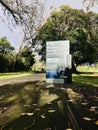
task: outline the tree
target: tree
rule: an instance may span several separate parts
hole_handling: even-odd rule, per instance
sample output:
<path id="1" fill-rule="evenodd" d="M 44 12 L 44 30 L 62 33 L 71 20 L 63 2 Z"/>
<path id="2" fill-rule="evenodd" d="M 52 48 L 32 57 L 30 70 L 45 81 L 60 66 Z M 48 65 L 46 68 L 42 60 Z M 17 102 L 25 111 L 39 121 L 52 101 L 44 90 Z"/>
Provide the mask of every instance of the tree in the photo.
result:
<path id="1" fill-rule="evenodd" d="M 35 63 L 34 54 L 33 54 L 31 49 L 29 48 L 27 47 L 29 46 L 25 46 L 21 51 L 20 54 L 17 55 L 17 57 L 16 62 L 14 68 L 15 66 L 14 71 L 26 71 L 30 70 L 34 63 Z"/>
<path id="2" fill-rule="evenodd" d="M 21 55 L 21 52 L 25 45 L 27 45 L 27 46 L 32 48 L 32 47 L 34 48 L 35 47 L 37 43 L 35 39 L 34 41 L 36 35 L 38 31 L 40 26 L 42 25 L 43 21 L 43 15 L 44 5 L 43 1 L 45 0 L 40 1 L 38 0 L 9 0 L 11 1 L 7 0 L 0 0 L 0 4 L 3 11 L 3 15 L 1 16 L 5 16 L 3 20 L 5 20 L 5 21 L 9 27 L 11 29 L 15 29 L 13 28 L 18 27 L 22 30 L 23 36 L 23 38 L 19 44 L 18 42 L 18 50 L 16 56 L 14 57 L 13 70 L 14 71 L 16 62 L 17 60 L 17 56 L 18 58 L 20 53 Z"/>
<path id="3" fill-rule="evenodd" d="M 7 71 L 11 70 L 13 63 L 13 58 L 12 59 L 11 61 L 11 57 L 13 57 L 13 53 L 14 49 L 14 47 L 12 47 L 6 37 L 1 37 L 0 40 L 0 72 L 9 72 Z"/>
<path id="4" fill-rule="evenodd" d="M 28 1 L 20 0 L 0 0 L 0 2 L 3 12 L 4 16 L 8 19 L 6 19 L 11 29 L 14 25 L 15 28 L 16 25 L 20 27 L 22 30 L 24 34 L 23 42 L 22 42 L 20 46 L 22 46 L 22 45 L 24 42 L 29 43 L 29 42 L 32 43 L 32 39 L 34 39 L 36 34 L 38 30 L 38 27 L 42 24 L 43 12 L 44 6 L 43 1 L 35 0 L 26 0 Z M 19 46 L 18 48 L 20 48 Z"/>
<path id="5" fill-rule="evenodd" d="M 76 67 L 81 64 L 84 63 L 88 63 L 86 62 L 93 63 L 95 59 L 94 59 L 96 56 L 96 49 L 94 45 L 90 42 L 90 37 L 86 29 L 84 28 L 77 28 L 75 29 L 74 29 L 69 32 L 68 31 L 68 36 L 67 36 L 70 41 L 71 45 L 71 48 L 70 48 L 72 56 L 73 56 L 73 62 Z"/>
<path id="6" fill-rule="evenodd" d="M 0 37 L 0 72 L 5 72 L 20 71 L 26 71 L 30 70 L 32 66 L 35 62 L 34 55 L 32 52 L 32 49 L 27 46 L 24 46 L 18 54 L 14 51 L 13 52 L 14 48 L 14 46 L 13 48 L 7 40 L 6 37 L 2 37 L 1 39 Z"/>
<path id="7" fill-rule="evenodd" d="M 70 51 L 73 57 L 73 61 L 74 65 L 78 66 L 79 65 L 86 62 L 92 63 L 93 62 L 96 60 L 95 56 L 97 51 L 97 47 L 94 42 L 95 40 L 93 42 L 92 36 L 95 32 L 96 35 L 96 30 L 98 29 L 93 29 L 98 27 L 94 21 L 95 20 L 97 15 L 94 13 L 89 13 L 91 16 L 90 18 L 87 13 L 82 10 L 73 9 L 67 6 L 61 6 L 60 11 L 58 11 L 54 10 L 51 14 L 51 15 L 47 20 L 47 21 L 43 26 L 40 31 L 38 37 L 43 40 L 42 45 L 42 49 L 40 52 L 40 54 L 46 54 L 45 53 L 45 45 L 46 41 L 61 40 L 70 40 L 70 42 L 71 46 Z M 42 59 L 45 59 L 44 55 L 42 57 Z"/>
<path id="8" fill-rule="evenodd" d="M 14 47 L 11 46 L 6 37 L 1 37 L 0 40 L 0 54 L 4 55 L 5 54 L 9 53 L 14 50 Z"/>

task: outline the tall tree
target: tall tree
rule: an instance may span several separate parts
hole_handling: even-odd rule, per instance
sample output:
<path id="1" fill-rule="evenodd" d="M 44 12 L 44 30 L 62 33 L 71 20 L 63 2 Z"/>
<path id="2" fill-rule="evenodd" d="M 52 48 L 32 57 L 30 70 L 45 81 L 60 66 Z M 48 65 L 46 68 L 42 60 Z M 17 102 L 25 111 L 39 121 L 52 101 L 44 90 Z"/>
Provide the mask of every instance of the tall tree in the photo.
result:
<path id="1" fill-rule="evenodd" d="M 96 59 L 95 54 L 96 56 L 96 47 L 93 40 L 92 39 L 92 34 L 96 34 L 97 27 L 95 22 L 94 21 L 96 18 L 96 14 L 94 13 L 90 13 L 91 17 L 88 17 L 88 13 L 87 13 L 82 10 L 73 9 L 67 6 L 64 6 L 64 5 L 59 9 L 61 9 L 60 11 L 56 11 L 56 10 L 52 12 L 50 17 L 48 19 L 46 23 L 44 24 L 39 33 L 39 39 L 41 39 L 43 40 L 42 45 L 42 49 L 40 53 L 44 54 L 45 52 L 45 43 L 46 41 L 61 40 L 70 40 L 71 47 L 70 50 L 73 57 L 73 63 L 77 66 L 82 63 L 88 62 L 91 63 L 95 61 Z M 46 57 L 41 57 L 44 58 Z M 95 27 L 96 29 L 94 29 Z M 97 58 L 98 60 L 98 57 Z"/>
<path id="2" fill-rule="evenodd" d="M 2 6 L 3 13 L 6 17 L 8 19 L 6 19 L 10 27 L 12 27 L 12 23 L 15 27 L 16 25 L 19 26 L 21 28 L 24 34 L 24 38 L 22 43 L 25 42 L 30 42 L 31 44 L 32 40 L 33 39 L 34 39 L 36 34 L 38 30 L 38 28 L 42 23 L 44 5 L 43 1 L 35 0 L 9 0 L 11 1 L 7 0 L 0 0 L 1 8 Z M 20 46 L 22 46 L 21 44 Z"/>
<path id="3" fill-rule="evenodd" d="M 42 25 L 43 21 L 44 2 L 44 0 L 41 1 L 37 0 L 9 0 L 11 1 L 7 0 L 0 0 L 0 3 L 3 14 L 2 16 L 5 16 L 3 20 L 5 20 L 5 21 L 11 29 L 15 29 L 13 28 L 17 27 L 21 28 L 19 29 L 22 30 L 23 38 L 20 42 L 19 40 L 18 47 L 18 51 L 14 59 L 13 67 L 13 71 L 14 71 L 16 62 L 17 61 L 17 57 L 18 57 L 21 51 L 24 47 L 26 45 L 30 46 L 34 48 L 37 43 L 36 40 L 34 40 L 40 26 Z"/>
<path id="4" fill-rule="evenodd" d="M 32 52 L 32 49 L 28 48 L 28 46 L 23 46 L 25 47 L 21 50 L 20 54 L 17 55 L 16 63 L 14 67 L 15 67 L 14 70 L 15 71 L 24 71 L 31 70 L 31 68 L 35 62 L 34 55 Z"/>
<path id="5" fill-rule="evenodd" d="M 0 40 L 0 54 L 3 55 L 9 53 L 14 50 L 14 47 L 12 47 L 6 37 L 1 37 Z"/>
<path id="6" fill-rule="evenodd" d="M 13 62 L 13 55 L 14 47 L 11 46 L 9 41 L 8 41 L 6 37 L 1 37 L 0 40 L 0 72 L 3 72 L 11 70 Z"/>

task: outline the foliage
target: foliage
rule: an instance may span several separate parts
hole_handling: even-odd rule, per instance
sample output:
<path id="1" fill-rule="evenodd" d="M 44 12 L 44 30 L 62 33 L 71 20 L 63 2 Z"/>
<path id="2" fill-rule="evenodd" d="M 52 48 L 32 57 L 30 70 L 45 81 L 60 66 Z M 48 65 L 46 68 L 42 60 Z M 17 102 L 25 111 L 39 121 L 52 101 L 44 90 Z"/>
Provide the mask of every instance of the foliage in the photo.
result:
<path id="1" fill-rule="evenodd" d="M 2 17 L 3 20 L 10 29 L 13 30 L 18 27 L 21 31 L 22 32 L 22 36 L 21 40 L 18 44 L 17 50 L 18 50 L 16 55 L 15 52 L 9 61 L 13 60 L 11 64 L 8 63 L 8 67 L 6 68 L 10 68 L 5 70 L 6 71 L 15 71 L 16 68 L 16 71 L 21 70 L 28 70 L 33 62 L 34 62 L 34 57 L 31 53 L 31 49 L 29 52 L 28 50 L 28 54 L 30 54 L 30 58 L 27 54 L 27 57 L 22 55 L 21 52 L 22 51 L 23 51 L 25 45 L 31 47 L 31 48 L 35 48 L 36 44 L 38 44 L 37 41 L 34 40 L 36 35 L 38 31 L 40 26 L 42 25 L 43 19 L 44 4 L 43 2 L 45 1 L 33 0 L 9 0 L 0 0 L 0 5 L 1 9 Z"/>
<path id="2" fill-rule="evenodd" d="M 0 40 L 0 54 L 4 54 L 2 55 L 9 53 L 14 50 L 14 47 L 11 46 L 9 42 L 8 42 L 6 37 L 1 37 Z"/>
<path id="3" fill-rule="evenodd" d="M 29 48 L 25 46 L 17 56 L 15 66 L 15 71 L 25 71 L 29 70 L 31 66 L 35 63 L 34 56 L 32 53 L 32 50 Z"/>
<path id="4" fill-rule="evenodd" d="M 9 0 L 11 1 L 7 0 L 0 0 L 1 10 L 2 10 L 1 12 L 3 17 L 2 17 L 3 19 L 9 27 L 10 29 L 14 29 L 15 27 L 19 27 L 22 31 L 24 35 L 23 36 L 23 40 L 21 44 L 18 48 L 19 48 L 25 43 L 32 43 L 32 39 L 34 39 L 39 27 L 40 26 L 41 26 L 43 18 L 43 15 L 44 5 L 43 1 L 35 0 Z"/>
<path id="5" fill-rule="evenodd" d="M 47 20 L 47 21 L 40 30 L 38 36 L 39 39 L 43 41 L 42 44 L 42 50 L 38 53 L 42 54 L 42 59 L 45 59 L 45 45 L 46 41 L 64 40 L 70 40 L 70 51 L 73 57 L 73 64 L 75 64 L 77 66 L 81 64 L 82 63 L 88 62 L 91 63 L 97 60 L 98 58 L 96 55 L 98 52 L 98 40 L 97 42 L 98 35 L 97 37 L 98 26 L 96 23 L 96 21 L 98 14 L 96 14 L 92 12 L 87 12 L 87 13 L 82 10 L 73 9 L 68 6 L 64 5 L 62 7 L 61 5 L 60 11 L 54 10 L 51 14 L 51 15 Z"/>
<path id="6" fill-rule="evenodd" d="M 93 61 L 97 59 L 93 59 L 96 57 L 96 50 L 95 46 L 91 43 L 89 34 L 88 33 L 86 29 L 84 28 L 78 28 L 78 27 L 75 29 L 70 30 L 70 32 L 67 32 L 67 38 L 70 40 L 71 46 L 70 50 L 73 57 L 73 63 L 77 65 L 76 66 L 80 65 L 80 64 L 88 62 L 90 63 L 95 62 Z"/>
<path id="7" fill-rule="evenodd" d="M 4 56 L 0 54 L 0 72 L 5 72 L 7 67 L 6 68 L 7 61 L 6 57 L 5 59 Z"/>
<path id="8" fill-rule="evenodd" d="M 12 66 L 13 60 L 11 60 L 12 54 L 13 56 L 14 47 L 11 46 L 6 37 L 1 37 L 0 40 L 0 72 L 4 72 L 9 70 L 9 72 L 11 67 L 12 69 Z"/>
<path id="9" fill-rule="evenodd" d="M 29 70 L 31 66 L 35 63 L 34 59 L 34 55 L 32 54 L 32 50 L 26 46 L 25 45 L 23 49 L 21 49 L 20 53 L 16 54 L 17 53 L 12 50 L 14 50 L 14 46 L 13 48 L 7 40 L 6 37 L 2 37 L 1 39 L 0 37 L 0 72 L 5 72 L 20 71 L 25 71 Z"/>

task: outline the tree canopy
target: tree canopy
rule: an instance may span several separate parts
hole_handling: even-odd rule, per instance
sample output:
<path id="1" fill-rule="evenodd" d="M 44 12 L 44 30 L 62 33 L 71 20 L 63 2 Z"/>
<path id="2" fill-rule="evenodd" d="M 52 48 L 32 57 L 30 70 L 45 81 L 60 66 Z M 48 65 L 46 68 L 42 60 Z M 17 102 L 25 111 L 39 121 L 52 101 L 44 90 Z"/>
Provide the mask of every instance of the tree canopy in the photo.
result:
<path id="1" fill-rule="evenodd" d="M 1 37 L 0 40 L 0 72 L 5 72 L 20 71 L 26 71 L 30 70 L 33 64 L 35 63 L 34 54 L 33 54 L 31 49 L 29 48 L 27 47 L 29 46 L 24 46 L 18 54 L 16 53 L 13 46 L 12 47 L 9 41 L 8 41 L 6 37 Z"/>
<path id="2" fill-rule="evenodd" d="M 1 37 L 0 40 L 0 54 L 4 54 L 2 55 L 9 53 L 14 50 L 14 47 L 12 47 L 6 37 Z"/>
<path id="3" fill-rule="evenodd" d="M 38 30 L 38 27 L 42 24 L 42 20 L 44 6 L 43 1 L 35 0 L 9 0 L 11 1 L 7 0 L 0 0 L 1 7 L 3 11 L 3 15 L 4 15 L 9 26 L 9 27 L 13 29 L 16 25 L 20 27 L 24 33 L 24 37 L 23 42 L 32 43 L 32 39 L 34 39 L 36 34 Z"/>
<path id="4" fill-rule="evenodd" d="M 98 54 L 98 43 L 97 38 L 98 38 L 97 34 L 98 28 L 98 24 L 96 24 L 96 19 L 98 15 L 92 12 L 87 12 L 87 13 L 82 10 L 73 9 L 68 6 L 65 5 L 61 6 L 60 11 L 54 10 L 55 11 L 51 12 L 51 16 L 47 19 L 47 21 L 43 26 L 39 32 L 38 38 L 43 40 L 42 45 L 42 49 L 40 52 L 40 54 L 44 54 L 41 59 L 45 59 L 45 45 L 46 41 L 63 40 L 70 40 L 70 51 L 73 57 L 73 63 L 77 66 L 83 63 L 90 62 L 88 63 L 92 63 L 95 62 L 98 58 L 97 56 L 96 58 L 96 54 Z"/>
<path id="5" fill-rule="evenodd" d="M 1 8 L 2 6 L 3 14 L 7 21 L 10 28 L 12 27 L 19 26 L 22 30 L 24 33 L 24 37 L 22 42 L 19 47 L 19 52 L 16 57 L 16 62 L 17 60 L 17 56 L 19 57 L 19 55 L 23 57 L 22 53 L 21 55 L 22 48 L 23 50 L 25 46 L 21 47 L 23 43 L 26 43 L 26 47 L 29 48 L 29 46 L 36 46 L 36 41 L 37 41 L 41 40 L 42 46 L 42 48 L 39 53 L 40 54 L 42 55 L 42 59 L 45 59 L 45 45 L 46 41 L 57 40 L 70 40 L 71 46 L 70 51 L 73 56 L 73 62 L 77 65 L 87 62 L 92 63 L 97 60 L 98 60 L 98 57 L 95 56 L 98 55 L 98 35 L 97 37 L 98 29 L 98 23 L 97 25 L 98 14 L 96 14 L 92 12 L 87 12 L 87 13 L 82 10 L 73 9 L 68 6 L 61 6 L 60 11 L 54 10 L 49 17 L 44 25 L 41 28 L 43 18 L 43 14 L 44 6 L 43 1 L 35 0 L 8 0 L 1 0 L 0 3 Z M 89 4 L 88 3 L 88 7 L 93 6 L 98 0 L 88 0 Z M 0 51 L 5 53 L 6 51 L 1 48 L 0 47 Z M 86 2 L 88 1 L 84 0 L 82 1 Z M 12 48 L 8 49 L 11 51 Z M 10 47 L 7 43 L 6 45 Z M 28 50 L 27 48 L 26 51 Z"/>
<path id="6" fill-rule="evenodd" d="M 42 24 L 43 20 L 44 0 L 41 1 L 37 0 L 4 0 L 0 0 L 0 6 L 3 19 L 3 21 L 7 24 L 9 28 L 14 30 L 15 27 L 19 27 L 23 34 L 23 38 L 20 43 L 16 43 L 18 44 L 18 50 L 16 55 L 15 51 L 13 55 L 7 55 L 4 57 L 3 58 L 13 67 L 10 67 L 14 69 L 9 71 L 11 71 L 18 70 L 16 71 L 24 70 L 28 70 L 30 67 L 32 63 L 33 66 L 34 60 L 34 55 L 32 53 L 32 49 L 29 47 L 34 47 L 36 43 L 35 38 L 36 34 L 37 35 L 39 28 Z M 7 71 L 9 70 L 7 66 L 3 69 L 1 70 Z M 20 52 L 24 52 L 22 51 L 25 50 L 25 56 Z M 0 51 L 6 51 L 1 48 L 0 48 Z M 10 64 L 11 62 L 12 60 L 12 64 Z M 4 46 L 4 42 L 3 45 L 2 47 Z M 9 57 L 9 62 L 8 60 Z M 6 45 L 8 45 L 7 43 Z M 28 55 L 29 53 L 29 57 Z"/>

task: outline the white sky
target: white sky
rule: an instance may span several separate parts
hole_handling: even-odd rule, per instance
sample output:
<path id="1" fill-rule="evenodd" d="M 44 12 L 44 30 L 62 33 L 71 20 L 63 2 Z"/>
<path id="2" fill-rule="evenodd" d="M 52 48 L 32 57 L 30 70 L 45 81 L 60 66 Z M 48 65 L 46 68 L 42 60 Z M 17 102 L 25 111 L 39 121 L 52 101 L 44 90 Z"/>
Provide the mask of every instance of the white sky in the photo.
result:
<path id="1" fill-rule="evenodd" d="M 83 0 L 46 0 L 46 8 L 47 16 L 48 16 L 50 11 L 51 11 L 50 7 L 58 8 L 63 5 L 67 5 L 73 8 L 86 10 L 86 4 L 83 4 Z M 98 13 L 98 5 L 96 5 L 92 8 L 90 9 L 93 10 L 93 11 Z"/>
<path id="2" fill-rule="evenodd" d="M 51 11 L 50 7 L 57 8 L 58 8 L 63 5 L 69 5 L 70 7 L 79 9 L 83 8 L 82 2 L 81 1 L 83 0 L 46 0 L 46 8 L 47 16 L 48 16 L 50 11 Z"/>
<path id="3" fill-rule="evenodd" d="M 50 12 L 53 11 L 49 8 L 53 7 L 51 8 L 58 8 L 62 5 L 68 5 L 73 8 L 81 9 L 85 9 L 85 7 L 82 3 L 82 0 L 44 0 L 46 1 L 45 16 L 48 17 Z M 16 35 L 17 32 L 14 33 L 9 30 L 4 23 L 5 22 L 2 22 L 1 18 L 0 20 L 0 37 L 5 36 L 6 36 L 9 41 L 10 41 L 13 46 L 15 46 L 15 45 L 19 40 Z M 98 6 L 98 5 L 95 5 L 92 10 L 93 10 L 93 11 L 98 13 L 98 8 L 97 10 Z"/>

